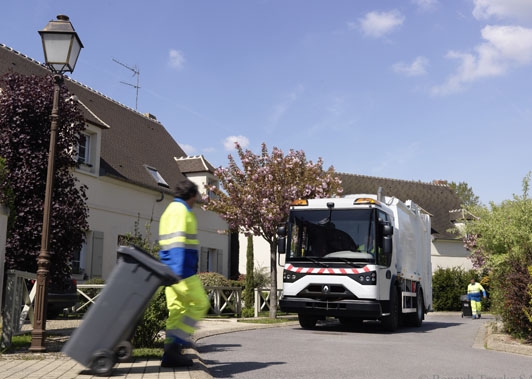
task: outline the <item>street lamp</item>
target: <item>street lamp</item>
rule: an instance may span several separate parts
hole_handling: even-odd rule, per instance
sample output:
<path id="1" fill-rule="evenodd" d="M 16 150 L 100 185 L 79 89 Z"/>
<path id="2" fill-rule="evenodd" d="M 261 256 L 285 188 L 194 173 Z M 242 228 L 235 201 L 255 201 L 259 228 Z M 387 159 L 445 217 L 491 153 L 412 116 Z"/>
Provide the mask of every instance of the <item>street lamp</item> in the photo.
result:
<path id="1" fill-rule="evenodd" d="M 49 245 L 50 225 L 55 157 L 55 153 L 59 115 L 59 102 L 60 88 L 63 82 L 63 73 L 68 72 L 73 72 L 80 51 L 83 46 L 68 17 L 64 15 L 58 15 L 56 20 L 51 20 L 39 34 L 41 35 L 46 65 L 53 71 L 54 86 L 53 103 L 51 117 L 51 125 L 45 196 L 43 210 L 43 219 L 41 241 L 41 249 L 37 261 L 37 284 L 34 308 L 34 321 L 32 333 L 32 341 L 29 350 L 33 352 L 41 352 L 46 351 L 45 343 L 46 331 L 47 286 L 50 262 Z"/>

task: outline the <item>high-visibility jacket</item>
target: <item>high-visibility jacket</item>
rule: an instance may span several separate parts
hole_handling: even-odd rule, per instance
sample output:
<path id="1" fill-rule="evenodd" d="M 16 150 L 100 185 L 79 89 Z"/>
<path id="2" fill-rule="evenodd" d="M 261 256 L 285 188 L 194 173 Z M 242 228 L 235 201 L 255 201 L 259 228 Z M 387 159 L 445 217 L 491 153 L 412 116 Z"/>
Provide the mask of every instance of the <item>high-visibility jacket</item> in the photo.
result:
<path id="1" fill-rule="evenodd" d="M 159 226 L 159 243 L 161 247 L 159 254 L 162 263 L 168 265 L 182 280 L 197 273 L 198 259 L 197 221 L 195 216 L 191 209 L 185 201 L 176 197 L 162 214 Z"/>
<path id="2" fill-rule="evenodd" d="M 481 293 L 484 297 L 486 296 L 486 292 L 482 285 L 479 283 L 475 283 L 473 284 L 469 284 L 467 290 L 468 301 L 469 300 L 477 301 L 481 301 Z"/>

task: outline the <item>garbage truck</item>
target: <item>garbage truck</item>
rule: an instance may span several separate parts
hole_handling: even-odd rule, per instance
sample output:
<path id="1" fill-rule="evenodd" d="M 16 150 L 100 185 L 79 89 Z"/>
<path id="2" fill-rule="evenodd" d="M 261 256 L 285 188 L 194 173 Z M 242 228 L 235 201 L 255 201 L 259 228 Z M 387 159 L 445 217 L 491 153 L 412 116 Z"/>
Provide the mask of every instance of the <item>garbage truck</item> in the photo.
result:
<path id="1" fill-rule="evenodd" d="M 297 313 L 301 328 L 314 328 L 318 321 L 336 317 L 342 324 L 361 325 L 366 320 L 377 320 L 387 331 L 394 331 L 401 325 L 421 326 L 427 312 L 432 310 L 431 224 L 430 214 L 410 200 L 404 202 L 395 197 L 384 196 L 380 187 L 377 194 L 357 194 L 334 198 L 324 198 L 293 201 L 291 205 L 287 222 L 278 228 L 278 253 L 286 255 L 283 273 L 283 290 L 279 305 L 282 312 Z"/>

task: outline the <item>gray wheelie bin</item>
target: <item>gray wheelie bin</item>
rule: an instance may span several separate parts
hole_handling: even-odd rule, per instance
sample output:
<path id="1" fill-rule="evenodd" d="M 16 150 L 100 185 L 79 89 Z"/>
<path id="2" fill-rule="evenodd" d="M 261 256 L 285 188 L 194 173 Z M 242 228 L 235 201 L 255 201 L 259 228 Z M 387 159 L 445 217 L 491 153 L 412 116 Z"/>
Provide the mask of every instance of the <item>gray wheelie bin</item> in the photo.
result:
<path id="1" fill-rule="evenodd" d="M 465 315 L 467 317 L 471 317 L 472 315 L 472 311 L 471 307 L 470 302 L 467 295 L 461 295 L 460 298 L 461 303 L 462 307 L 462 319 Z"/>
<path id="2" fill-rule="evenodd" d="M 117 361 L 126 361 L 131 357 L 133 348 L 129 340 L 132 336 L 136 325 L 158 287 L 178 282 L 179 278 L 171 269 L 138 247 L 128 246 L 119 246 L 118 251 L 119 259 L 99 297 L 86 313 L 80 325 L 74 332 L 61 351 L 88 368 L 96 375 L 109 375 Z"/>

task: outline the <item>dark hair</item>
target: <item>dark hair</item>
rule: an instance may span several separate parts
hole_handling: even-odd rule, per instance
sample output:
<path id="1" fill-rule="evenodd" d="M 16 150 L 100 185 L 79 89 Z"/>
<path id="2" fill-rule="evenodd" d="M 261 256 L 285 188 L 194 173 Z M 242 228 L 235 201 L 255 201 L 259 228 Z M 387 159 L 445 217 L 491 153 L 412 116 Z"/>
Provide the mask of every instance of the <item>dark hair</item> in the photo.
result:
<path id="1" fill-rule="evenodd" d="M 181 181 L 176 185 L 175 192 L 175 197 L 186 201 L 193 197 L 197 196 L 198 192 L 198 186 L 194 183 L 188 179 L 186 179 Z"/>

